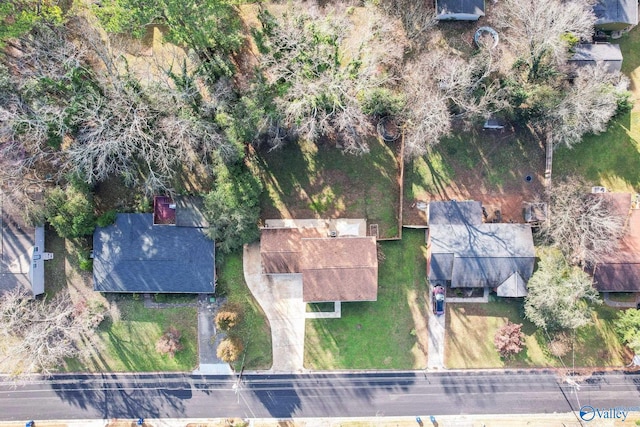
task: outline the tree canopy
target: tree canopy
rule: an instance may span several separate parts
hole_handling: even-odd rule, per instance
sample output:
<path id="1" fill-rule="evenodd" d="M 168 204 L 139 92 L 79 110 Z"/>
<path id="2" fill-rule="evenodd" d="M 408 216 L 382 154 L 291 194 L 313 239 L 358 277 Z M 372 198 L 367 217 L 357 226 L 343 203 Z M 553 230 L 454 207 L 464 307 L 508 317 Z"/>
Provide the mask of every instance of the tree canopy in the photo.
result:
<path id="1" fill-rule="evenodd" d="M 205 212 L 210 225 L 209 230 L 210 237 L 216 241 L 219 249 L 224 253 L 228 253 L 240 247 L 244 244 L 256 240 L 259 236 L 258 222 L 260 214 L 260 197 L 263 188 L 260 180 L 243 166 L 236 165 L 220 168 L 213 190 L 204 196 Z"/>
<path id="2" fill-rule="evenodd" d="M 525 299 L 525 316 L 538 327 L 553 331 L 557 331 L 567 329 L 574 330 L 590 323 L 592 310 L 589 304 L 600 304 L 598 293 L 593 286 L 591 277 L 579 267 L 571 266 L 560 251 L 551 249 L 543 252 L 537 270 L 530 279 L 528 283 L 528 295 Z"/>
<path id="3" fill-rule="evenodd" d="M 622 341 L 637 354 L 640 353 L 640 310 L 632 309 L 626 309 L 615 323 L 616 329 Z"/>

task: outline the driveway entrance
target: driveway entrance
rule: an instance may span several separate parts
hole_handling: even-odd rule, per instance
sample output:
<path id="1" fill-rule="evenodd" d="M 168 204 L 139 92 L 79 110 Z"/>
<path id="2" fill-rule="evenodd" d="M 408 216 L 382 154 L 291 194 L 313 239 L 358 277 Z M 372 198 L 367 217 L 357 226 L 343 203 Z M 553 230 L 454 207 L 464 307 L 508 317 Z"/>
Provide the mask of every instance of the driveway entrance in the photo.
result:
<path id="1" fill-rule="evenodd" d="M 245 280 L 253 295 L 261 306 L 270 324 L 272 336 L 273 364 L 271 372 L 301 372 L 303 368 L 306 305 L 302 299 L 302 275 L 297 274 L 279 275 L 263 275 L 261 266 L 260 243 L 253 243 L 244 247 L 243 265 Z"/>

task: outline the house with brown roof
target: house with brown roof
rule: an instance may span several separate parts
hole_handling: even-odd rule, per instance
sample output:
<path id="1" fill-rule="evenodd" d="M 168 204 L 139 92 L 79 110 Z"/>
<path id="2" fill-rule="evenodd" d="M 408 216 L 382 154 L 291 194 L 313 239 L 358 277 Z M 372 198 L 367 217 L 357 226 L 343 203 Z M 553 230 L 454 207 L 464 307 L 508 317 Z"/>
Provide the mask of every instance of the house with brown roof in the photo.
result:
<path id="1" fill-rule="evenodd" d="M 613 209 L 619 214 L 626 218 L 626 231 L 617 250 L 610 254 L 602 256 L 600 260 L 593 268 L 593 275 L 596 289 L 601 292 L 640 292 L 640 204 L 637 196 L 633 196 L 629 193 L 603 193 L 596 196 L 605 197 L 610 200 Z"/>
<path id="2" fill-rule="evenodd" d="M 377 290 L 378 268 L 376 238 L 371 236 L 366 236 L 366 220 L 339 219 L 335 220 L 267 220 L 266 225 L 261 231 L 261 257 L 263 274 L 272 275 L 293 274 L 302 276 L 303 302 L 336 302 L 373 301 L 377 300 Z"/>

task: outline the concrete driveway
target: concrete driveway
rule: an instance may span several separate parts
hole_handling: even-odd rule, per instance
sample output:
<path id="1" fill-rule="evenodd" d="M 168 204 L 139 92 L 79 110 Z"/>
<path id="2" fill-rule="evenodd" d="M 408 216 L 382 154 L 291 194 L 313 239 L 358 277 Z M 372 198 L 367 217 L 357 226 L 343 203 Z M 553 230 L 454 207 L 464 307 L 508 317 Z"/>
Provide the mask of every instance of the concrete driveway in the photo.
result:
<path id="1" fill-rule="evenodd" d="M 430 307 L 431 314 L 428 320 L 428 334 L 429 338 L 428 343 L 428 356 L 427 369 L 444 369 L 444 358 L 445 324 L 445 317 L 446 313 L 438 316 L 434 314 Z M 433 294 L 431 286 L 430 289 L 430 297 L 429 306 L 432 307 L 432 302 Z"/>
<path id="2" fill-rule="evenodd" d="M 302 299 L 302 275 L 262 275 L 262 269 L 259 242 L 244 246 L 243 266 L 245 280 L 253 295 L 261 306 L 270 324 L 272 336 L 273 364 L 271 372 L 299 372 L 304 370 L 303 362 L 305 329 L 305 314 L 306 306 Z"/>

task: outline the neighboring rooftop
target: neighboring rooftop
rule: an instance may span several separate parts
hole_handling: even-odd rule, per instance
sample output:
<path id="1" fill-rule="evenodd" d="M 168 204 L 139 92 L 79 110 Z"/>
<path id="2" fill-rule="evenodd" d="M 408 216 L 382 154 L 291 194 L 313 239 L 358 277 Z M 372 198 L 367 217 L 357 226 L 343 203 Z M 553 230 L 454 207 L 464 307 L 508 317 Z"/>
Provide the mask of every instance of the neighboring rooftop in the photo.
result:
<path id="1" fill-rule="evenodd" d="M 485 15 L 485 5 L 484 0 L 436 0 L 436 19 L 441 20 L 469 20 L 474 21 Z"/>
<path id="2" fill-rule="evenodd" d="M 596 27 L 606 31 L 619 31 L 638 24 L 638 0 L 598 0 L 595 4 L 593 8 L 594 13 L 597 19 L 595 25 Z"/>
<path id="3" fill-rule="evenodd" d="M 618 214 L 626 218 L 627 224 L 626 232 L 617 250 L 610 254 L 601 257 L 594 270 L 595 287 L 602 292 L 640 292 L 640 246 L 640 210 L 632 207 L 632 195 L 628 193 L 603 193 L 592 196 L 597 197 L 605 197 L 611 201 L 613 210 Z"/>
<path id="4" fill-rule="evenodd" d="M 115 223 L 106 227 L 98 227 L 94 233 L 94 262 L 93 266 L 94 290 L 104 292 L 151 293 L 214 293 L 214 283 L 215 245 L 200 228 L 154 226 L 153 214 L 118 214 Z"/>
<path id="5" fill-rule="evenodd" d="M 617 71 L 621 71 L 623 57 L 619 45 L 607 43 L 599 43 L 595 44 L 580 44 L 575 47 L 575 53 L 569 60 L 577 65 L 595 65 L 598 63 L 604 63 L 609 72 Z"/>
<path id="6" fill-rule="evenodd" d="M 25 224 L 18 209 L 11 202 L 0 189 L 0 292 L 12 289 L 21 286 L 32 291 L 34 296 L 44 293 L 44 260 L 52 256 L 44 252 L 45 239 L 43 226 L 32 227 Z"/>

